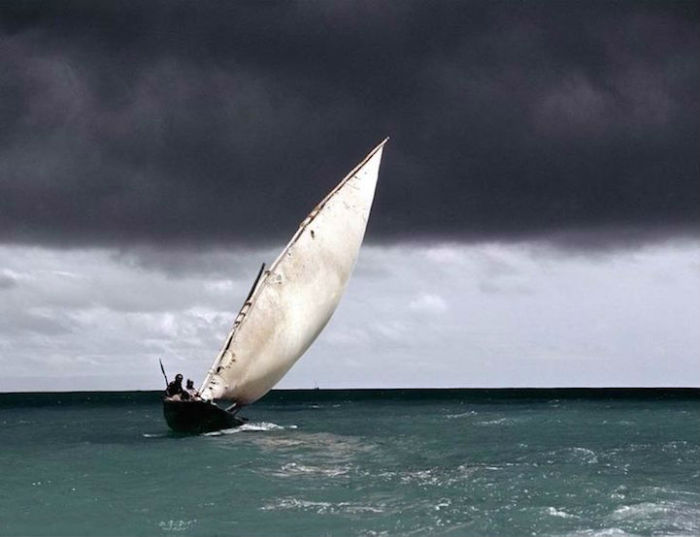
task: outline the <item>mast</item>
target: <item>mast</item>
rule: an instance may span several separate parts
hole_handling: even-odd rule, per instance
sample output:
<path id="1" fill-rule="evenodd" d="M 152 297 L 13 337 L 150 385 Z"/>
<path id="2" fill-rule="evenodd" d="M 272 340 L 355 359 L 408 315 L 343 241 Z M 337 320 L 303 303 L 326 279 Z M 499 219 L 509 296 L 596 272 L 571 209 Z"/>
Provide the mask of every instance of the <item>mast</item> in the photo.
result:
<path id="1" fill-rule="evenodd" d="M 223 347 L 209 370 L 203 382 L 199 392 L 202 393 L 204 388 L 210 381 L 212 376 L 215 372 L 224 354 L 230 345 L 235 331 L 244 318 L 247 311 L 252 305 L 251 299 L 265 271 L 265 263 L 262 263 L 261 267 L 245 301 L 234 321 L 232 328 L 224 343 Z"/>
<path id="2" fill-rule="evenodd" d="M 266 394 L 284 375 L 313 342 L 333 314 L 353 270 L 364 235 L 374 195 L 383 147 L 388 138 L 371 151 L 305 218 L 288 244 L 267 271 L 262 269 L 239 313 L 223 346 L 203 382 L 200 392 L 205 399 L 224 399 L 247 405 Z"/>

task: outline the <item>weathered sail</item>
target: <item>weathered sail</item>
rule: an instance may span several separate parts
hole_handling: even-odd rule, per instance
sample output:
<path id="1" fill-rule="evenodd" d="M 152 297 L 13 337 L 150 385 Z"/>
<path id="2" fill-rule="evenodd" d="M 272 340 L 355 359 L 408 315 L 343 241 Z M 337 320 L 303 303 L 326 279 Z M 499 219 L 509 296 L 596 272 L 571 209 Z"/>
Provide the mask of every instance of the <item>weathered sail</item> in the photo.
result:
<path id="1" fill-rule="evenodd" d="M 267 271 L 258 279 L 235 321 L 232 330 L 199 391 L 205 399 L 224 399 L 247 405 L 266 394 L 286 373 L 313 342 L 333 314 L 351 274 L 363 239 L 372 203 L 385 140 L 378 146 L 324 198 L 304 220 L 287 246 Z"/>

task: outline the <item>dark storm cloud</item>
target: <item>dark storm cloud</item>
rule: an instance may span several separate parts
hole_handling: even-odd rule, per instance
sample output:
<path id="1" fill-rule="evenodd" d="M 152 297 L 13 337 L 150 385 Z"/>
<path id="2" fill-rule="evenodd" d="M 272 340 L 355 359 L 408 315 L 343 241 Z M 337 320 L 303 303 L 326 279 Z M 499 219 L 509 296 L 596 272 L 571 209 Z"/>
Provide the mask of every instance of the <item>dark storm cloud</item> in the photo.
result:
<path id="1" fill-rule="evenodd" d="M 373 239 L 441 236 L 503 239 L 571 232 L 648 238 L 696 232 L 700 218 L 699 119 L 700 71 L 697 3 L 551 3 L 317 2 L 76 3 L 19 2 L 3 8 L 0 39 L 0 238 L 6 242 L 87 243 L 179 242 L 192 244 L 284 238 L 305 214 L 378 140 L 390 135 L 370 235 Z"/>

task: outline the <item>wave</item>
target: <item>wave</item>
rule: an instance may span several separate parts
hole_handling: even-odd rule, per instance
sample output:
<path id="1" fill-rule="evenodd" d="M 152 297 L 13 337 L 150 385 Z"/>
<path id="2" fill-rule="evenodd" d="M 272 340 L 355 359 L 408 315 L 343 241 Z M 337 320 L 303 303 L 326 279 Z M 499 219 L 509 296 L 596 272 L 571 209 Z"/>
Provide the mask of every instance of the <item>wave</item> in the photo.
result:
<path id="1" fill-rule="evenodd" d="M 144 433 L 141 435 L 145 438 L 166 438 L 168 435 L 168 433 Z"/>
<path id="2" fill-rule="evenodd" d="M 189 520 L 173 520 L 172 519 L 165 521 L 161 521 L 157 524 L 161 530 L 165 532 L 184 532 L 191 529 L 192 526 L 197 523 L 197 519 Z"/>
<path id="3" fill-rule="evenodd" d="M 581 461 L 587 464 L 596 464 L 599 462 L 596 453 L 592 450 L 587 448 L 579 447 L 575 447 L 567 449 L 575 460 Z"/>
<path id="4" fill-rule="evenodd" d="M 633 524 L 635 528 L 640 528 L 647 532 L 656 533 L 663 532 L 668 535 L 675 534 L 697 535 L 700 531 L 700 509 L 695 502 L 681 501 L 643 502 L 620 506 L 611 513 L 608 518 L 617 522 Z"/>
<path id="5" fill-rule="evenodd" d="M 298 428 L 297 425 L 289 425 L 283 426 L 270 422 L 261 422 L 259 423 L 247 423 L 242 425 L 238 429 L 243 432 L 249 431 L 250 432 L 262 432 L 276 430 L 294 430 Z"/>
<path id="6" fill-rule="evenodd" d="M 445 415 L 446 420 L 447 419 L 458 419 L 460 418 L 473 416 L 478 414 L 477 412 L 472 410 L 473 411 L 469 411 L 455 414 L 449 414 Z"/>
<path id="7" fill-rule="evenodd" d="M 357 502 L 339 502 L 313 501 L 287 497 L 279 499 L 273 503 L 269 503 L 259 508 L 260 510 L 265 511 L 295 510 L 302 511 L 311 511 L 317 514 L 336 514 L 340 513 L 353 514 L 383 513 L 384 509 L 382 507 L 365 504 Z"/>
<path id="8" fill-rule="evenodd" d="M 554 517 L 571 519 L 572 518 L 580 518 L 579 516 L 572 514 L 565 512 L 567 511 L 560 510 L 551 506 L 545 509 L 545 513 L 549 515 Z"/>
<path id="9" fill-rule="evenodd" d="M 252 423 L 246 423 L 240 426 L 234 428 L 224 429 L 203 434 L 203 436 L 218 436 L 236 434 L 244 432 L 262 432 L 286 430 L 294 430 L 298 428 L 297 425 L 291 425 L 283 426 L 269 422 L 256 422 Z"/>
<path id="10" fill-rule="evenodd" d="M 503 418 L 499 418 L 491 420 L 481 421 L 476 424 L 478 425 L 499 425 L 507 423 L 513 423 L 515 420 L 512 418 L 501 417 Z"/>
<path id="11" fill-rule="evenodd" d="M 336 466 L 326 467 L 311 465 L 305 465 L 292 462 L 282 466 L 279 471 L 273 472 L 273 475 L 282 477 L 299 476 L 319 476 L 332 478 L 346 476 L 352 470 L 352 466 Z"/>
<path id="12" fill-rule="evenodd" d="M 259 437 L 264 444 L 276 448 L 278 440 L 293 440 L 289 447 L 317 450 L 322 454 L 323 458 L 331 460 L 337 464 L 347 464 L 356 462 L 370 452 L 377 449 L 377 445 L 362 437 L 336 434 L 325 432 L 299 432 L 297 434 L 284 436 L 263 436 Z"/>
<path id="13" fill-rule="evenodd" d="M 637 537 L 637 534 L 628 533 L 619 528 L 611 527 L 612 528 L 595 529 L 577 530 L 571 533 L 567 533 L 564 537 Z"/>

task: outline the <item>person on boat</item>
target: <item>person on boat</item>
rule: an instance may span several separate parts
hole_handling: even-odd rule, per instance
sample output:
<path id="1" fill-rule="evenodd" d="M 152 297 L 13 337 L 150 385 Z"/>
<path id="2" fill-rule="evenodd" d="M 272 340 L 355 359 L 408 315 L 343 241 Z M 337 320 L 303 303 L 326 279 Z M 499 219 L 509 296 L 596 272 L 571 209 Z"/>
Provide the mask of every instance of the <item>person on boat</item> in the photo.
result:
<path id="1" fill-rule="evenodd" d="M 197 390 L 195 388 L 192 380 L 188 379 L 187 381 L 185 390 L 189 395 L 192 399 L 197 399 L 199 398 L 199 394 Z"/>
<path id="2" fill-rule="evenodd" d="M 182 386 L 183 375 L 178 373 L 173 381 L 169 383 L 166 389 L 165 393 L 166 397 L 175 398 L 177 395 L 177 398 L 182 398 L 183 393 L 185 393 Z"/>

